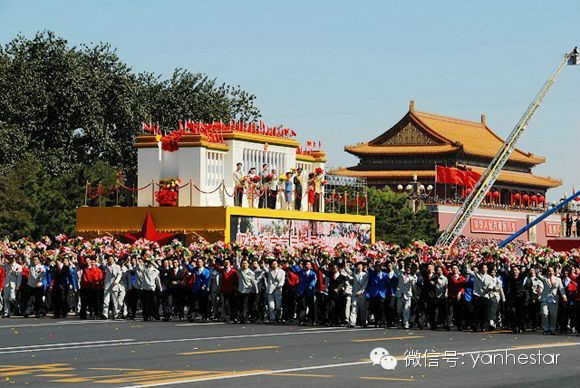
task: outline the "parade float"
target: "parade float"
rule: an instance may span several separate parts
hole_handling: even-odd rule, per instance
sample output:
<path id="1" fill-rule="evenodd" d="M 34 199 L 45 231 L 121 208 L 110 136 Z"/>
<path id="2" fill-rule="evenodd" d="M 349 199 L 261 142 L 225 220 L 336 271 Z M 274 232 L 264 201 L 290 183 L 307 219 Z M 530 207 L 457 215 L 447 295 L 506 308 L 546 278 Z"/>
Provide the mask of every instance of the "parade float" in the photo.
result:
<path id="1" fill-rule="evenodd" d="M 144 133 L 136 138 L 137 158 L 137 185 L 129 188 L 120 183 L 116 189 L 124 188 L 135 192 L 136 206 L 127 207 L 109 206 L 83 206 L 77 209 L 77 234 L 86 237 L 110 236 L 131 241 L 143 238 L 153 241 L 166 242 L 174 238 L 189 242 L 204 239 L 211 242 L 220 241 L 247 244 L 259 242 L 287 245 L 313 243 L 354 245 L 358 243 L 368 244 L 374 242 L 374 217 L 368 215 L 368 210 L 365 181 L 361 179 L 325 174 L 325 154 L 319 141 L 308 141 L 304 147 L 295 139 L 296 133 L 288 128 L 267 126 L 261 123 L 202 123 L 187 121 L 176 130 L 163 133 L 156 124 L 144 124 Z M 293 199 L 300 195 L 300 201 L 293 200 L 290 206 L 284 205 L 284 180 L 289 175 L 293 180 L 297 175 L 297 170 L 301 170 L 303 189 L 301 193 L 291 193 Z M 234 206 L 234 198 L 239 187 L 233 182 L 237 163 L 242 163 L 243 179 L 243 193 L 241 206 Z M 310 176 L 317 180 L 317 195 L 319 199 L 314 209 L 309 197 Z M 246 175 L 252 167 L 259 172 L 264 164 L 268 165 L 269 174 L 265 178 L 265 184 L 258 175 Z M 94 186 L 87 184 L 87 198 L 95 191 Z M 266 186 L 283 188 L 279 190 L 262 189 Z M 261 196 L 272 196 L 268 201 L 261 201 Z M 268 208 L 265 203 L 273 203 L 273 208 Z"/>

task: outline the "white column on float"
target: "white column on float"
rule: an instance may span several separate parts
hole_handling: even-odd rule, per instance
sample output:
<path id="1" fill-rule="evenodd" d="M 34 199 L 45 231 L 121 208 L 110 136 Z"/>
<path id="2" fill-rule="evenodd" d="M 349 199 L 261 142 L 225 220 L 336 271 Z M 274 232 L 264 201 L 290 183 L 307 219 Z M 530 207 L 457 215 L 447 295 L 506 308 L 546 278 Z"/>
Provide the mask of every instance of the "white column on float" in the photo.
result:
<path id="1" fill-rule="evenodd" d="M 156 184 L 159 181 L 161 173 L 161 163 L 159 160 L 159 153 L 158 148 L 138 148 L 138 163 L 137 188 L 146 186 L 152 183 L 152 179 Z M 156 202 L 152 200 L 152 188 L 150 187 L 137 192 L 137 205 L 145 207 L 150 206 L 155 206 Z"/>

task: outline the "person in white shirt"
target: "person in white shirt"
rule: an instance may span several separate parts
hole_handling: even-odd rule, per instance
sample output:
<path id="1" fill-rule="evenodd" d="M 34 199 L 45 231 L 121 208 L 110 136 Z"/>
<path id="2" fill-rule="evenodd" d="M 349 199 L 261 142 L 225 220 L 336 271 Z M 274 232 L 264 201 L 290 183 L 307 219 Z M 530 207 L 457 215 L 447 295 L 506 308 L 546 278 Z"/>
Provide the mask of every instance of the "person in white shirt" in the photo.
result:
<path id="1" fill-rule="evenodd" d="M 255 272 L 249 268 L 249 263 L 247 259 L 243 259 L 240 264 L 240 268 L 238 272 L 238 292 L 240 311 L 240 323 L 244 324 L 247 322 L 249 313 L 251 293 L 254 292 L 256 285 L 257 285 Z"/>
<path id="2" fill-rule="evenodd" d="M 352 297 L 353 274 L 352 263 L 351 261 L 347 261 L 344 266 L 345 267 L 341 269 L 340 273 L 344 276 L 346 280 L 344 285 L 345 307 L 345 311 L 344 315 L 346 318 L 347 323 L 350 327 L 350 321 L 349 317 L 351 312 L 352 301 L 353 295 Z"/>
<path id="3" fill-rule="evenodd" d="M 492 329 L 494 329 L 497 327 L 498 319 L 498 307 L 500 302 L 505 302 L 505 295 L 503 289 L 503 284 L 501 278 L 497 276 L 497 272 L 494 268 L 491 272 L 492 282 L 492 286 L 488 295 L 490 300 L 489 317 L 489 323 Z"/>
<path id="4" fill-rule="evenodd" d="M 242 207 L 244 189 L 242 163 L 236 163 L 236 169 L 233 173 L 234 193 L 234 206 Z"/>
<path id="5" fill-rule="evenodd" d="M 279 268 L 278 260 L 274 260 L 270 263 L 270 267 L 266 274 L 266 280 L 267 284 L 266 288 L 267 294 L 268 307 L 270 323 L 278 323 L 281 317 L 282 297 L 282 290 L 285 280 L 286 275 L 285 271 Z"/>
<path id="6" fill-rule="evenodd" d="M 155 291 L 158 287 L 160 282 L 159 277 L 159 271 L 156 267 L 154 261 L 150 259 L 145 263 L 142 258 L 139 258 L 137 262 L 136 274 L 140 281 L 141 288 L 140 289 L 140 297 L 143 313 L 143 320 L 147 321 L 152 318 L 158 318 L 159 316 L 155 298 Z"/>
<path id="7" fill-rule="evenodd" d="M 28 306 L 31 296 L 34 300 L 33 307 L 33 312 L 38 319 L 43 312 L 43 297 L 45 286 L 44 280 L 46 275 L 45 267 L 41 264 L 38 257 L 34 257 L 32 260 L 32 264 L 29 269 L 29 273 L 25 296 L 22 301 L 23 314 L 26 319 L 28 316 Z"/>
<path id="8" fill-rule="evenodd" d="M 9 254 L 8 258 L 8 262 L 4 265 L 5 273 L 3 294 L 4 298 L 4 317 L 9 318 L 11 315 L 12 308 L 14 303 L 16 299 L 16 291 L 20 286 L 22 278 L 22 266 L 16 262 L 15 257 Z"/>
<path id="9" fill-rule="evenodd" d="M 356 265 L 356 270 L 352 280 L 352 287 L 351 308 L 349 316 L 349 327 L 354 328 L 358 317 L 361 325 L 365 328 L 367 327 L 368 311 L 368 305 L 365 293 L 368 283 L 368 273 L 364 269 L 364 263 L 360 260 Z"/>
<path id="10" fill-rule="evenodd" d="M 547 276 L 543 276 L 539 271 L 537 277 L 543 282 L 544 286 L 541 296 L 541 307 L 543 334 L 556 334 L 556 327 L 558 311 L 558 292 L 565 304 L 568 301 L 560 278 L 555 275 L 553 266 L 549 266 L 547 270 Z"/>
<path id="11" fill-rule="evenodd" d="M 105 319 L 109 319 L 109 305 L 112 304 L 113 319 L 117 318 L 119 314 L 119 306 L 118 293 L 123 273 L 119 265 L 116 264 L 113 256 L 107 256 L 107 263 L 104 269 L 105 276 L 104 281 L 104 295 L 101 318 Z"/>
<path id="12" fill-rule="evenodd" d="M 417 278 L 415 274 L 411 273 L 411 268 L 409 264 L 407 264 L 402 273 L 399 267 L 395 268 L 398 276 L 398 282 L 396 295 L 397 299 L 397 311 L 402 323 L 404 329 L 409 329 L 411 310 L 411 306 L 415 287 L 417 283 Z"/>
<path id="13" fill-rule="evenodd" d="M 477 268 L 473 271 L 467 266 L 467 273 L 472 276 L 474 281 L 472 302 L 474 307 L 474 331 L 483 330 L 487 329 L 489 314 L 489 298 L 488 294 L 493 287 L 493 281 L 491 277 L 488 273 L 488 268 L 486 264 L 481 264 L 479 269 Z"/>

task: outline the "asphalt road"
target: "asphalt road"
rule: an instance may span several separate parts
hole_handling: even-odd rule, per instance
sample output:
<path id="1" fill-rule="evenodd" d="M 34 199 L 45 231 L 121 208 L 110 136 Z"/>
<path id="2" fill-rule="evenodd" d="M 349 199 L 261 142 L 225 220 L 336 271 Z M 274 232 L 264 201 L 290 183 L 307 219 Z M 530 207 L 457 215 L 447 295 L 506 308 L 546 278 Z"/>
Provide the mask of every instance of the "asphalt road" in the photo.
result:
<path id="1" fill-rule="evenodd" d="M 539 387 L 578 388 L 580 384 L 580 336 L 545 336 L 533 333 L 518 335 L 503 332 L 479 333 L 386 329 L 358 329 L 292 326 L 201 324 L 130 321 L 79 321 L 72 318 L 66 321 L 45 319 L 0 319 L 0 386 L 23 387 L 39 386 L 50 387 L 119 387 L 190 386 L 227 388 L 232 387 L 386 387 Z M 387 370 L 369 361 L 371 349 L 382 347 L 398 360 L 395 370 Z M 541 353 L 541 365 L 524 365 L 516 357 Z"/>

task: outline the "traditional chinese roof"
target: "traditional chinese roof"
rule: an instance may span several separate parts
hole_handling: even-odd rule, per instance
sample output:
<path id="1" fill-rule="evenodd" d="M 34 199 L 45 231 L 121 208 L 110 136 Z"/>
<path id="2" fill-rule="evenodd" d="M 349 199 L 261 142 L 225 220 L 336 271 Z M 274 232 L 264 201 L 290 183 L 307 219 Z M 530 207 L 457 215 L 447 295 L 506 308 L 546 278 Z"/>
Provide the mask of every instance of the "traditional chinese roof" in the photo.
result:
<path id="1" fill-rule="evenodd" d="M 435 170 L 365 170 L 355 167 L 353 168 L 341 168 L 330 172 L 331 174 L 336 175 L 358 177 L 365 177 L 370 181 L 378 179 L 390 179 L 397 180 L 402 179 L 411 180 L 414 175 L 421 179 L 435 179 Z M 546 188 L 553 188 L 561 185 L 563 181 L 548 177 L 543 177 L 527 173 L 503 170 L 500 174 L 497 180 L 498 183 L 511 184 L 526 186 Z M 467 166 L 468 168 L 483 174 L 484 168 Z"/>
<path id="2" fill-rule="evenodd" d="M 429 113 L 414 111 L 414 101 L 411 101 L 409 111 L 398 123 L 378 137 L 368 142 L 344 147 L 346 151 L 357 156 L 374 155 L 442 154 L 460 151 L 468 155 L 492 159 L 503 144 L 503 140 L 486 125 L 485 116 L 483 114 L 480 122 L 470 121 Z M 533 165 L 545 162 L 545 158 L 541 157 L 515 149 L 508 160 Z"/>

